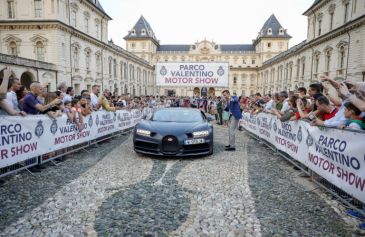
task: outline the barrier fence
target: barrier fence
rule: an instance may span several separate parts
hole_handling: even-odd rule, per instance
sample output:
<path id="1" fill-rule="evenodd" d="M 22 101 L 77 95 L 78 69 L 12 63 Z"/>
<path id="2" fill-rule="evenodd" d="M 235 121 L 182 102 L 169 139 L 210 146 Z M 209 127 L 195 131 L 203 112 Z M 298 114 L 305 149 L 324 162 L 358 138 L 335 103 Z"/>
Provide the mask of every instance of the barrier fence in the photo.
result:
<path id="1" fill-rule="evenodd" d="M 347 205 L 365 215 L 365 133 L 360 131 L 344 130 L 331 128 L 311 126 L 307 121 L 296 121 L 282 122 L 273 115 L 265 113 L 260 113 L 254 116 L 248 113 L 245 113 L 241 122 L 242 127 L 252 136 L 261 141 L 283 157 L 306 173 L 320 186 L 326 189 Z"/>
<path id="2" fill-rule="evenodd" d="M 142 111 L 138 110 L 119 110 L 115 112 L 99 111 L 95 112 L 83 118 L 83 129 L 79 131 L 76 124 L 69 120 L 65 114 L 63 116 L 53 120 L 46 115 L 38 115 L 22 117 L 5 116 L 1 116 L 0 135 L 0 178 L 23 169 L 29 168 L 38 164 L 42 164 L 53 160 L 58 157 L 66 155 L 112 137 L 129 130 L 144 117 L 149 117 L 152 113 L 153 109 L 147 108 Z"/>

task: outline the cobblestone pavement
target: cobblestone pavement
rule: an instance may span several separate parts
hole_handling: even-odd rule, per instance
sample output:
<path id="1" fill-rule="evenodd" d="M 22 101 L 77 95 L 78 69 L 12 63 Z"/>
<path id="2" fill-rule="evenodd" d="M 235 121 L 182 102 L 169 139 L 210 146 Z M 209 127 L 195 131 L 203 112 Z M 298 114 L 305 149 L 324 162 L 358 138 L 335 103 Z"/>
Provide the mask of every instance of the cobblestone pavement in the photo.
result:
<path id="1" fill-rule="evenodd" d="M 119 137 L 86 152 L 80 152 L 56 166 L 49 165 L 45 170 L 32 176 L 27 171 L 11 177 L 0 186 L 0 236 L 231 236 L 351 236 L 352 230 L 331 207 L 319 196 L 309 190 L 296 180 L 297 173 L 285 162 L 242 132 L 237 133 L 237 152 L 227 152 L 223 150 L 227 139 L 227 129 L 216 126 L 214 155 L 205 157 L 182 159 L 159 159 L 138 155 L 133 151 L 131 137 Z"/>

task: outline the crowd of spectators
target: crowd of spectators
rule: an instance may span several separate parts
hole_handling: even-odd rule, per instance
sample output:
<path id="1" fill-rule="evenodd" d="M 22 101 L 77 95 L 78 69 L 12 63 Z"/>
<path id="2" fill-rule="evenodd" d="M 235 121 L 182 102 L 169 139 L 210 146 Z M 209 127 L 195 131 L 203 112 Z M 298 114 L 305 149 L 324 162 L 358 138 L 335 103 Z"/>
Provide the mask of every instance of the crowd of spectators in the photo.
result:
<path id="1" fill-rule="evenodd" d="M 242 111 L 256 114 L 264 112 L 276 115 L 282 122 L 291 121 L 302 119 L 309 120 L 312 126 L 323 126 L 344 129 L 361 130 L 365 130 L 365 82 L 354 82 L 340 78 L 332 79 L 326 76 L 320 76 L 320 82 L 311 84 L 308 88 L 301 87 L 294 91 L 283 91 L 271 94 L 262 95 L 258 93 L 251 97 L 246 97 L 241 100 L 241 105 Z"/>
<path id="2" fill-rule="evenodd" d="M 48 92 L 48 87 L 38 82 L 32 82 L 28 91 L 22 84 L 19 79 L 13 76 L 10 68 L 6 68 L 3 72 L 3 78 L 0 84 L 0 115 L 21 116 L 39 115 L 42 114 L 48 115 L 52 120 L 66 114 L 69 120 L 73 121 L 81 131 L 83 122 L 83 118 L 95 111 L 103 110 L 108 111 L 114 111 L 122 109 L 128 110 L 137 109 L 142 110 L 147 107 L 151 108 L 156 104 L 156 100 L 154 96 L 131 97 L 129 94 L 119 96 L 117 93 L 112 94 L 108 89 L 104 90 L 101 94 L 99 85 L 92 86 L 91 91 L 85 90 L 81 91 L 80 95 L 75 95 L 75 90 L 64 82 L 57 85 L 57 90 L 53 92 Z"/>
<path id="3" fill-rule="evenodd" d="M 3 72 L 3 79 L 0 85 L 0 114 L 24 116 L 42 114 L 46 114 L 53 119 L 66 114 L 69 120 L 73 121 L 81 131 L 84 117 L 97 110 L 114 111 L 121 109 L 138 109 L 151 108 L 157 105 L 175 107 L 191 107 L 199 109 L 214 116 L 219 125 L 228 126 L 230 118 L 230 113 L 224 110 L 227 102 L 220 96 L 197 96 L 187 97 L 165 96 L 160 97 L 150 96 L 132 97 L 128 94 L 119 96 L 116 92 L 112 94 L 108 89 L 104 90 L 101 94 L 99 85 L 92 86 L 91 91 L 85 90 L 81 91 L 80 95 L 75 95 L 75 89 L 67 86 L 65 82 L 60 83 L 55 92 L 48 92 L 47 87 L 37 82 L 33 82 L 30 86 L 29 91 L 21 84 L 19 79 L 12 76 L 11 68 L 6 68 Z M 365 82 L 354 82 L 340 78 L 332 79 L 326 76 L 321 76 L 320 82 L 311 84 L 308 88 L 301 87 L 294 91 L 283 91 L 262 96 L 259 92 L 249 97 L 239 96 L 240 108 L 245 113 L 257 114 L 263 112 L 274 114 L 283 122 L 304 119 L 310 120 L 312 125 L 319 126 L 334 127 L 344 129 L 365 130 Z"/>

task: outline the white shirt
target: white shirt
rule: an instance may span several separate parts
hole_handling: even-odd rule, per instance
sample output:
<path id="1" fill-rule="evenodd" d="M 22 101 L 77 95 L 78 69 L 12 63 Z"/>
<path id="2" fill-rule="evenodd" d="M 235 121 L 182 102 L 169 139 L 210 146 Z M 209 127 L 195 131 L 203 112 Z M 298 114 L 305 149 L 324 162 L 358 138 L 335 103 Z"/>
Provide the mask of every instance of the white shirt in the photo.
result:
<path id="1" fill-rule="evenodd" d="M 97 96 L 93 93 L 90 93 L 90 101 L 93 108 L 95 109 L 97 104 L 98 104 L 99 100 Z"/>
<path id="2" fill-rule="evenodd" d="M 68 101 L 70 101 L 71 102 L 73 98 L 71 98 L 73 97 L 67 94 L 65 94 L 63 98 L 63 101 L 62 102 L 64 103 Z"/>
<path id="3" fill-rule="evenodd" d="M 265 110 L 271 110 L 272 109 L 274 104 L 274 100 L 272 98 L 270 101 L 266 103 L 265 108 Z"/>
<path id="4" fill-rule="evenodd" d="M 289 99 L 285 99 L 283 103 L 283 108 L 282 106 L 281 112 L 285 112 L 289 109 L 288 100 Z"/>
<path id="5" fill-rule="evenodd" d="M 9 105 L 11 105 L 12 108 L 17 111 L 20 111 L 17 97 L 16 93 L 14 91 L 10 91 L 8 92 L 7 93 L 6 100 Z"/>
<path id="6" fill-rule="evenodd" d="M 347 124 L 346 123 L 347 120 L 344 113 L 345 109 L 345 105 L 349 100 L 347 99 L 343 101 L 341 106 L 338 111 L 335 115 L 335 116 L 328 120 L 324 121 L 324 126 L 331 127 L 339 127 L 341 125 Z"/>

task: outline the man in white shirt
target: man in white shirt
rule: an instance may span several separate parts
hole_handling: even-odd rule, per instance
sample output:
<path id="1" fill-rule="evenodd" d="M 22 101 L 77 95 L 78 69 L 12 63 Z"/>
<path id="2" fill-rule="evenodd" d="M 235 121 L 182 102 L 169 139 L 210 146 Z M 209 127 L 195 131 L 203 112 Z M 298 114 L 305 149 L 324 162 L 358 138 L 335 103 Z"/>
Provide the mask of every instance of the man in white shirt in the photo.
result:
<path id="1" fill-rule="evenodd" d="M 68 101 L 71 102 L 73 100 L 75 92 L 73 88 L 74 87 L 68 87 L 66 93 L 63 98 L 63 103 L 68 102 Z"/>
<path id="2" fill-rule="evenodd" d="M 286 99 L 283 102 L 283 106 L 280 112 L 281 112 L 281 114 L 285 113 L 289 108 L 288 101 L 289 100 L 288 95 L 286 92 L 287 91 L 284 91 L 280 92 L 280 97 L 282 97 Z"/>
<path id="3" fill-rule="evenodd" d="M 98 97 L 100 89 L 101 88 L 97 85 L 93 85 L 92 88 L 92 92 L 90 94 L 91 105 L 94 111 L 95 111 L 99 110 L 101 106 L 101 102 Z"/>
<path id="4" fill-rule="evenodd" d="M 11 78 L 9 81 L 9 85 L 10 87 L 8 92 L 7 93 L 6 100 L 9 105 L 11 105 L 12 109 L 13 109 L 16 111 L 20 111 L 18 100 L 16 93 L 21 88 L 21 84 L 19 79 L 17 78 Z"/>

